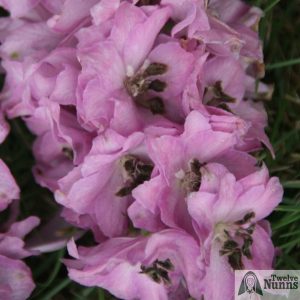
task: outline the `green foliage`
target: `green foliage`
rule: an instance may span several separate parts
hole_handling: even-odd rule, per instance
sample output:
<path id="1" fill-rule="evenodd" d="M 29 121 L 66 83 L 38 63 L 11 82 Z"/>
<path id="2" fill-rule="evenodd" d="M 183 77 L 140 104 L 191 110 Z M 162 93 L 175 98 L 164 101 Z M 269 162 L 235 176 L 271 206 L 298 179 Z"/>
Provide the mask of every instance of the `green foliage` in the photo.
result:
<path id="1" fill-rule="evenodd" d="M 274 161 L 266 151 L 265 153 L 266 163 L 270 169 L 271 174 L 279 177 L 285 189 L 285 193 L 283 201 L 270 218 L 273 231 L 273 240 L 276 246 L 281 249 L 277 261 L 276 269 L 299 269 L 300 265 L 300 233 L 299 229 L 300 221 L 300 111 L 300 52 L 299 48 L 300 32 L 300 18 L 299 20 L 300 9 L 299 2 L 294 0 L 289 1 L 271 0 L 257 0 L 250 3 L 255 4 L 264 10 L 265 14 L 260 27 L 260 34 L 264 44 L 266 72 L 265 82 L 274 84 L 275 88 L 273 100 L 266 104 L 269 117 L 269 124 L 268 133 L 274 146 L 276 157 Z"/>

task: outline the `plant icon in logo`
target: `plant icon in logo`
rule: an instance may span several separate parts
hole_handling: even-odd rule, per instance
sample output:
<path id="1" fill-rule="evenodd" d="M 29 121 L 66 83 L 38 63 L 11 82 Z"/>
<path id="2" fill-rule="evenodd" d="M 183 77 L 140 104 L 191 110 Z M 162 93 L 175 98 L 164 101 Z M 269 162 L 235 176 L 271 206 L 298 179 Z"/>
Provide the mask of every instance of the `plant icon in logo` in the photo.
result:
<path id="1" fill-rule="evenodd" d="M 263 293 L 258 279 L 254 272 L 250 271 L 244 275 L 244 276 L 239 289 L 238 295 L 241 295 L 245 293 L 246 292 L 250 294 L 250 295 L 254 293 L 258 294 L 262 296 L 263 296 Z"/>

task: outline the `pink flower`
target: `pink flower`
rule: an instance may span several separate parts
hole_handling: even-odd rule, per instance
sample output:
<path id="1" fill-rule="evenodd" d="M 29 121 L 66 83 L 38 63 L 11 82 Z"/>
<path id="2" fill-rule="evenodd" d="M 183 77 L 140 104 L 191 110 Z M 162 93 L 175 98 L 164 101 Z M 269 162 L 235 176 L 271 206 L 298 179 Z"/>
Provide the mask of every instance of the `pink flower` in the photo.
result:
<path id="1" fill-rule="evenodd" d="M 245 72 L 241 63 L 237 60 L 233 58 L 227 57 L 215 57 L 210 59 L 205 63 L 203 71 L 206 77 L 200 78 L 204 85 L 207 90 L 204 96 L 204 103 L 208 105 L 214 105 L 209 102 L 216 102 L 217 105 L 221 103 L 216 101 L 220 101 L 227 104 L 229 108 L 237 106 L 241 101 L 244 97 L 246 88 L 246 81 Z"/>
<path id="2" fill-rule="evenodd" d="M 242 23 L 249 27 L 255 25 L 259 20 L 263 13 L 259 8 L 251 6 L 242 1 L 238 0 L 225 0 L 221 1 L 217 0 L 212 0 L 209 2 L 208 9 L 212 15 L 215 15 L 225 23 L 232 24 Z"/>
<path id="3" fill-rule="evenodd" d="M 213 116 L 209 118 L 204 117 L 201 113 L 195 111 L 190 113 L 186 120 L 184 133 L 179 136 L 169 136 L 165 135 L 160 137 L 149 139 L 149 155 L 159 171 L 159 173 L 150 180 L 139 186 L 133 192 L 133 196 L 136 200 L 129 209 L 129 215 L 136 227 L 144 228 L 151 231 L 154 231 L 161 227 L 161 223 L 153 220 L 160 220 L 166 225 L 174 228 L 183 228 L 190 232 L 192 231 L 192 226 L 190 217 L 187 211 L 184 199 L 190 193 L 198 190 L 200 186 L 201 178 L 199 171 L 201 166 L 212 161 L 220 161 L 229 167 L 237 176 L 242 177 L 250 173 L 254 170 L 255 160 L 247 154 L 234 149 L 242 135 L 246 132 L 242 131 L 243 123 L 228 122 L 230 118 L 222 117 L 218 118 Z M 224 122 L 215 122 L 219 120 Z M 152 216 L 149 221 L 150 214 Z"/>
<path id="4" fill-rule="evenodd" d="M 234 283 L 232 269 L 271 269 L 275 250 L 270 238 L 270 230 L 260 221 L 271 213 L 274 208 L 278 205 L 282 198 L 283 190 L 277 177 L 269 178 L 268 172 L 265 165 L 258 171 L 238 180 L 222 165 L 212 163 L 204 166 L 200 169 L 201 175 L 201 183 L 199 191 L 190 194 L 187 199 L 187 205 L 189 213 L 193 220 L 193 225 L 202 246 L 202 256 L 205 264 L 206 274 L 202 283 L 204 290 L 204 297 L 210 299 L 232 299 Z M 223 273 L 223 279 L 220 283 L 217 275 Z M 218 289 L 210 288 L 218 284 Z"/>
<path id="5" fill-rule="evenodd" d="M 80 66 L 77 60 L 75 51 L 71 48 L 59 48 L 46 56 L 44 53 L 34 57 L 26 58 L 23 62 L 17 61 L 6 61 L 2 64 L 8 72 L 8 76 L 5 83 L 3 96 L 4 100 L 3 107 L 6 111 L 9 117 L 24 116 L 29 116 L 35 113 L 35 109 L 44 104 L 45 99 L 64 105 L 76 105 L 76 99 L 75 92 Z"/>
<path id="6" fill-rule="evenodd" d="M 13 60 L 22 61 L 28 56 L 34 56 L 47 53 L 49 51 L 54 49 L 63 37 L 59 34 L 52 31 L 44 22 L 40 20 L 36 20 L 33 22 L 26 21 L 21 19 L 10 19 L 6 18 L 1 20 L 0 25 L 0 37 L 2 43 L 0 47 L 0 51 L 1 57 L 3 57 L 7 60 Z"/>
<path id="7" fill-rule="evenodd" d="M 58 180 L 62 178 L 68 174 L 72 170 L 74 166 L 73 161 L 73 151 L 68 145 L 63 143 L 59 143 L 53 135 L 51 131 L 47 131 L 38 137 L 35 141 L 33 147 L 33 152 L 36 158 L 36 164 L 33 170 L 34 175 L 36 180 L 41 186 L 49 188 L 51 191 L 55 191 L 58 187 Z"/>
<path id="8" fill-rule="evenodd" d="M 192 109 L 203 111 L 204 109 L 199 101 L 201 99 L 207 111 L 213 115 L 230 116 L 235 115 L 248 123 L 248 130 L 243 139 L 244 145 L 240 144 L 239 149 L 246 151 L 253 151 L 261 148 L 261 142 L 267 146 L 273 154 L 273 150 L 268 138 L 263 130 L 267 125 L 267 116 L 262 103 L 253 103 L 250 99 L 260 98 L 264 99 L 272 93 L 269 87 L 259 82 L 257 92 L 254 78 L 246 74 L 243 64 L 236 59 L 228 57 L 215 57 L 205 61 L 204 63 L 200 61 L 199 72 L 191 75 L 191 82 L 186 88 L 183 98 L 183 107 L 187 114 Z M 199 82 L 197 80 L 198 76 Z"/>
<path id="9" fill-rule="evenodd" d="M 65 177 L 58 181 L 59 188 L 55 193 L 57 201 L 77 215 L 76 217 L 70 212 L 66 212 L 66 216 L 70 221 L 84 228 L 88 227 L 92 229 L 96 236 L 99 236 L 99 229 L 106 237 L 112 237 L 126 234 L 128 229 L 128 223 L 127 208 L 133 202 L 132 192 L 135 188 L 151 178 L 155 166 L 149 157 L 146 141 L 149 135 L 153 137 L 165 134 L 179 134 L 176 127 L 166 127 L 169 123 L 163 123 L 162 125 L 158 122 L 156 126 L 154 124 L 145 129 L 145 133 L 140 132 L 136 132 L 128 137 L 123 136 L 114 131 L 109 129 L 93 140 L 93 145 L 91 150 L 85 158 L 84 162 L 70 172 Z"/>
<path id="10" fill-rule="evenodd" d="M 172 9 L 172 19 L 177 23 L 172 29 L 171 35 L 181 34 L 186 34 L 190 38 L 194 36 L 196 31 L 201 30 L 209 30 L 210 26 L 208 16 L 205 10 L 204 1 L 190 0 L 160 0 L 161 5 L 169 5 Z"/>
<path id="11" fill-rule="evenodd" d="M 9 132 L 10 128 L 9 124 L 6 121 L 4 117 L 2 112 L 0 110 L 0 144 L 5 140 Z"/>
<path id="12" fill-rule="evenodd" d="M 101 135 L 94 139 L 92 148 L 82 164 L 75 168 L 65 177 L 59 181 L 59 189 L 56 193 L 56 200 L 66 207 L 71 209 L 79 215 L 89 215 L 97 227 L 108 237 L 119 236 L 126 233 L 127 229 L 128 218 L 126 212 L 127 208 L 132 201 L 131 192 L 135 187 L 151 177 L 153 165 L 147 154 L 144 144 L 145 137 L 143 133 L 137 132 L 126 138 L 111 130 L 107 130 L 105 134 Z"/>
<path id="13" fill-rule="evenodd" d="M 26 299 L 29 297 L 35 286 L 34 282 L 33 282 L 30 269 L 20 259 L 37 253 L 25 249 L 25 244 L 23 240 L 24 236 L 30 232 L 35 227 L 39 224 L 39 219 L 35 217 L 30 217 L 22 221 L 12 224 L 9 230 L 4 233 L 0 233 L 0 298 L 10 300 L 21 300 Z"/>
<path id="14" fill-rule="evenodd" d="M 54 15 L 47 21 L 47 25 L 53 30 L 57 32 L 70 34 L 77 28 L 82 26 L 89 22 L 90 16 L 90 10 L 99 0 L 65 0 L 59 2 L 63 3 L 60 6 L 60 12 Z"/>
<path id="15" fill-rule="evenodd" d="M 190 39 L 195 39 L 206 45 L 208 51 L 216 55 L 225 56 L 244 56 L 253 60 L 257 60 L 262 61 L 262 48 L 256 31 L 255 30 L 262 14 L 260 10 L 250 6 L 240 1 L 233 0 L 217 1 L 177 0 L 160 0 L 161 5 L 169 5 L 172 9 L 171 18 L 176 22 L 171 32 L 172 36 L 186 36 Z"/>
<path id="16" fill-rule="evenodd" d="M 33 152 L 37 161 L 37 165 L 34 170 L 35 176 L 40 184 L 54 191 L 58 188 L 57 181 L 66 175 L 76 165 L 82 162 L 89 151 L 91 147 L 94 134 L 86 131 L 79 125 L 73 110 L 70 106 L 62 106 L 44 99 L 39 107 L 35 109 L 33 115 L 25 118 L 28 127 L 38 136 L 34 143 Z"/>
<path id="17" fill-rule="evenodd" d="M 6 10 L 10 11 L 12 17 L 14 18 L 18 18 L 23 16 L 35 7 L 41 0 L 1 0 L 0 3 L 0 5 L 4 7 Z"/>
<path id="18" fill-rule="evenodd" d="M 106 21 L 111 18 L 119 7 L 121 3 L 121 0 L 102 0 L 92 7 L 91 11 L 91 15 L 93 20 L 93 24 L 98 25 Z"/>
<path id="19" fill-rule="evenodd" d="M 267 125 L 268 118 L 265 110 L 261 102 L 255 102 L 250 99 L 246 101 L 243 101 L 236 107 L 232 110 L 243 119 L 247 121 L 251 122 L 251 126 L 244 139 L 248 142 L 240 150 L 248 151 L 252 151 L 256 149 L 261 149 L 261 142 L 269 149 L 273 157 L 275 156 L 273 148 L 270 142 L 268 137 L 265 132 L 264 129 Z"/>
<path id="20" fill-rule="evenodd" d="M 182 111 L 180 98 L 186 83 L 186 78 L 192 70 L 195 58 L 193 54 L 184 50 L 177 41 L 172 39 L 157 44 L 156 40 L 160 31 L 168 19 L 170 9 L 166 7 L 155 9 L 148 15 L 141 10 L 125 2 L 124 1 L 116 11 L 114 16 L 99 28 L 95 26 L 79 31 L 77 35 L 79 40 L 78 56 L 83 69 L 79 77 L 77 93 L 78 99 L 78 113 L 85 127 L 102 131 L 110 125 L 112 119 L 121 118 L 116 113 L 117 105 L 124 107 L 131 116 L 131 123 L 135 120 L 138 111 L 133 106 L 147 109 L 156 114 L 164 114 L 173 120 L 181 120 L 185 117 Z M 91 34 L 97 30 L 101 31 L 97 39 Z M 110 61 L 115 61 L 112 67 Z M 120 131 L 119 127 L 114 129 Z"/>
<path id="21" fill-rule="evenodd" d="M 20 195 L 20 191 L 18 186 L 17 186 L 16 182 L 7 166 L 6 166 L 2 160 L 0 160 L 0 211 L 1 211 L 5 210 L 12 201 L 15 200 L 19 199 Z"/>
<path id="22" fill-rule="evenodd" d="M 74 154 L 71 155 L 76 165 L 82 162 L 84 158 L 90 150 L 93 139 L 95 135 L 83 129 L 78 122 L 76 116 L 72 107 L 66 106 L 61 106 L 55 103 L 45 100 L 34 112 L 32 116 L 25 118 L 25 122 L 32 132 L 40 136 L 50 131 L 53 137 L 58 143 L 63 144 L 62 148 L 67 148 Z"/>
<path id="23" fill-rule="evenodd" d="M 165 230 L 147 237 L 128 238 L 113 238 L 93 248 L 85 248 L 81 247 L 77 249 L 73 241 L 69 243 L 69 253 L 77 260 L 65 260 L 69 273 L 70 278 L 86 286 L 98 286 L 108 290 L 118 298 L 127 299 L 156 299 L 160 300 L 175 299 L 184 299 L 191 296 L 199 300 L 201 296 L 200 283 L 203 276 L 203 273 L 198 264 L 200 250 L 195 240 L 184 232 L 179 230 Z"/>
<path id="24" fill-rule="evenodd" d="M 23 240 L 26 235 L 34 228 L 38 226 L 40 222 L 37 217 L 31 217 L 19 222 L 13 223 L 10 227 L 8 231 L 4 233 L 0 233 L 0 255 L 6 256 L 13 259 L 22 259 L 31 255 L 36 254 L 36 252 L 29 250 L 25 248 L 25 244 Z"/>
<path id="25" fill-rule="evenodd" d="M 256 60 L 262 62 L 263 60 L 262 45 L 259 39 L 258 34 L 258 25 L 263 13 L 259 8 L 250 6 L 242 1 L 231 0 L 217 1 L 219 0 L 214 0 L 209 3 L 208 9 L 214 17 L 229 25 L 239 36 L 242 41 L 243 45 L 240 54 L 241 56 L 249 58 L 254 61 Z"/>
<path id="26" fill-rule="evenodd" d="M 21 260 L 17 260 L 13 259 L 0 255 L 0 298 L 8 300 L 24 300 L 28 298 L 35 287 L 35 285 L 31 278 L 31 273 L 29 268 Z"/>

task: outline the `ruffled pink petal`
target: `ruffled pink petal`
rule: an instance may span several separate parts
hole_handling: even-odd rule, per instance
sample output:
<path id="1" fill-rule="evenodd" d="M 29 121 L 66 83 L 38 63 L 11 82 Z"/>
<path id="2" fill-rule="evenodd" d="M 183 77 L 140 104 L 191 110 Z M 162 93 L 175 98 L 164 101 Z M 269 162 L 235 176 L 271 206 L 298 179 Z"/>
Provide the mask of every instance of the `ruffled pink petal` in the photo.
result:
<path id="1" fill-rule="evenodd" d="M 15 200 L 19 199 L 20 195 L 20 190 L 17 184 L 10 171 L 3 161 L 1 159 L 0 162 L 0 175 L 1 173 L 0 180 L 0 211 L 1 211 L 5 210 L 10 203 L 14 200 Z"/>

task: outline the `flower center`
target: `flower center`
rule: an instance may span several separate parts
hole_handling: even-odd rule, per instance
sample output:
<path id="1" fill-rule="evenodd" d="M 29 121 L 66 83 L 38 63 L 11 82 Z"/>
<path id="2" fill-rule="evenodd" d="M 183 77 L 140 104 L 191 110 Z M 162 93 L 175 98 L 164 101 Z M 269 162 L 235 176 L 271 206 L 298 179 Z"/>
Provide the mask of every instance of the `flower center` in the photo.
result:
<path id="1" fill-rule="evenodd" d="M 68 159 L 73 161 L 74 157 L 74 153 L 72 149 L 68 147 L 63 147 L 62 150 L 62 152 Z"/>
<path id="2" fill-rule="evenodd" d="M 162 75 L 167 72 L 167 65 L 160 63 L 153 62 L 145 70 L 137 72 L 135 75 L 126 78 L 124 82 L 125 87 L 127 91 L 136 102 L 138 104 L 143 107 L 151 110 L 155 114 L 160 113 L 164 113 L 164 107 L 163 100 L 159 97 L 155 97 L 150 99 L 150 100 L 145 97 L 147 91 L 152 90 L 156 92 L 163 92 L 167 86 L 166 82 L 153 78 L 155 76 Z"/>
<path id="3" fill-rule="evenodd" d="M 139 0 L 136 5 L 139 6 L 155 5 L 159 5 L 161 1 L 162 0 Z"/>
<path id="4" fill-rule="evenodd" d="M 199 190 L 201 183 L 201 174 L 200 169 L 202 165 L 199 160 L 195 159 L 194 159 L 190 161 L 188 171 L 184 172 L 183 170 L 178 171 L 175 176 L 180 180 L 180 184 L 181 186 L 187 193 L 196 192 Z"/>
<path id="5" fill-rule="evenodd" d="M 223 109 L 228 110 L 229 108 L 227 104 L 230 103 L 235 103 L 236 99 L 225 93 L 222 86 L 222 82 L 221 81 L 217 81 L 213 86 L 207 87 L 206 88 L 204 93 L 204 97 L 209 100 L 207 100 L 207 104 L 212 106 L 219 107 Z"/>
<path id="6" fill-rule="evenodd" d="M 250 212 L 245 215 L 242 219 L 232 224 L 219 223 L 215 227 L 215 239 L 222 243 L 222 247 L 220 251 L 220 256 L 227 256 L 230 266 L 235 270 L 239 270 L 244 269 L 244 265 L 242 261 L 242 257 L 244 256 L 249 259 L 252 259 L 252 255 L 250 249 L 253 242 L 252 234 L 253 234 L 255 228 L 255 224 L 250 221 L 255 217 L 255 212 Z"/>
<path id="7" fill-rule="evenodd" d="M 121 189 L 117 191 L 116 196 L 122 197 L 130 195 L 133 189 L 144 182 L 150 179 L 153 168 L 153 164 L 148 162 L 144 162 L 140 159 L 134 156 L 130 155 L 125 155 L 121 160 L 123 171 L 123 177 L 125 180 L 125 185 Z"/>
<path id="8" fill-rule="evenodd" d="M 170 259 L 166 259 L 165 261 L 161 261 L 156 259 L 151 265 L 147 267 L 143 265 L 141 265 L 141 271 L 140 273 L 148 275 L 152 280 L 158 283 L 170 284 L 172 282 L 171 281 L 169 277 L 169 271 L 170 271 L 174 269 L 173 264 L 172 264 Z"/>

